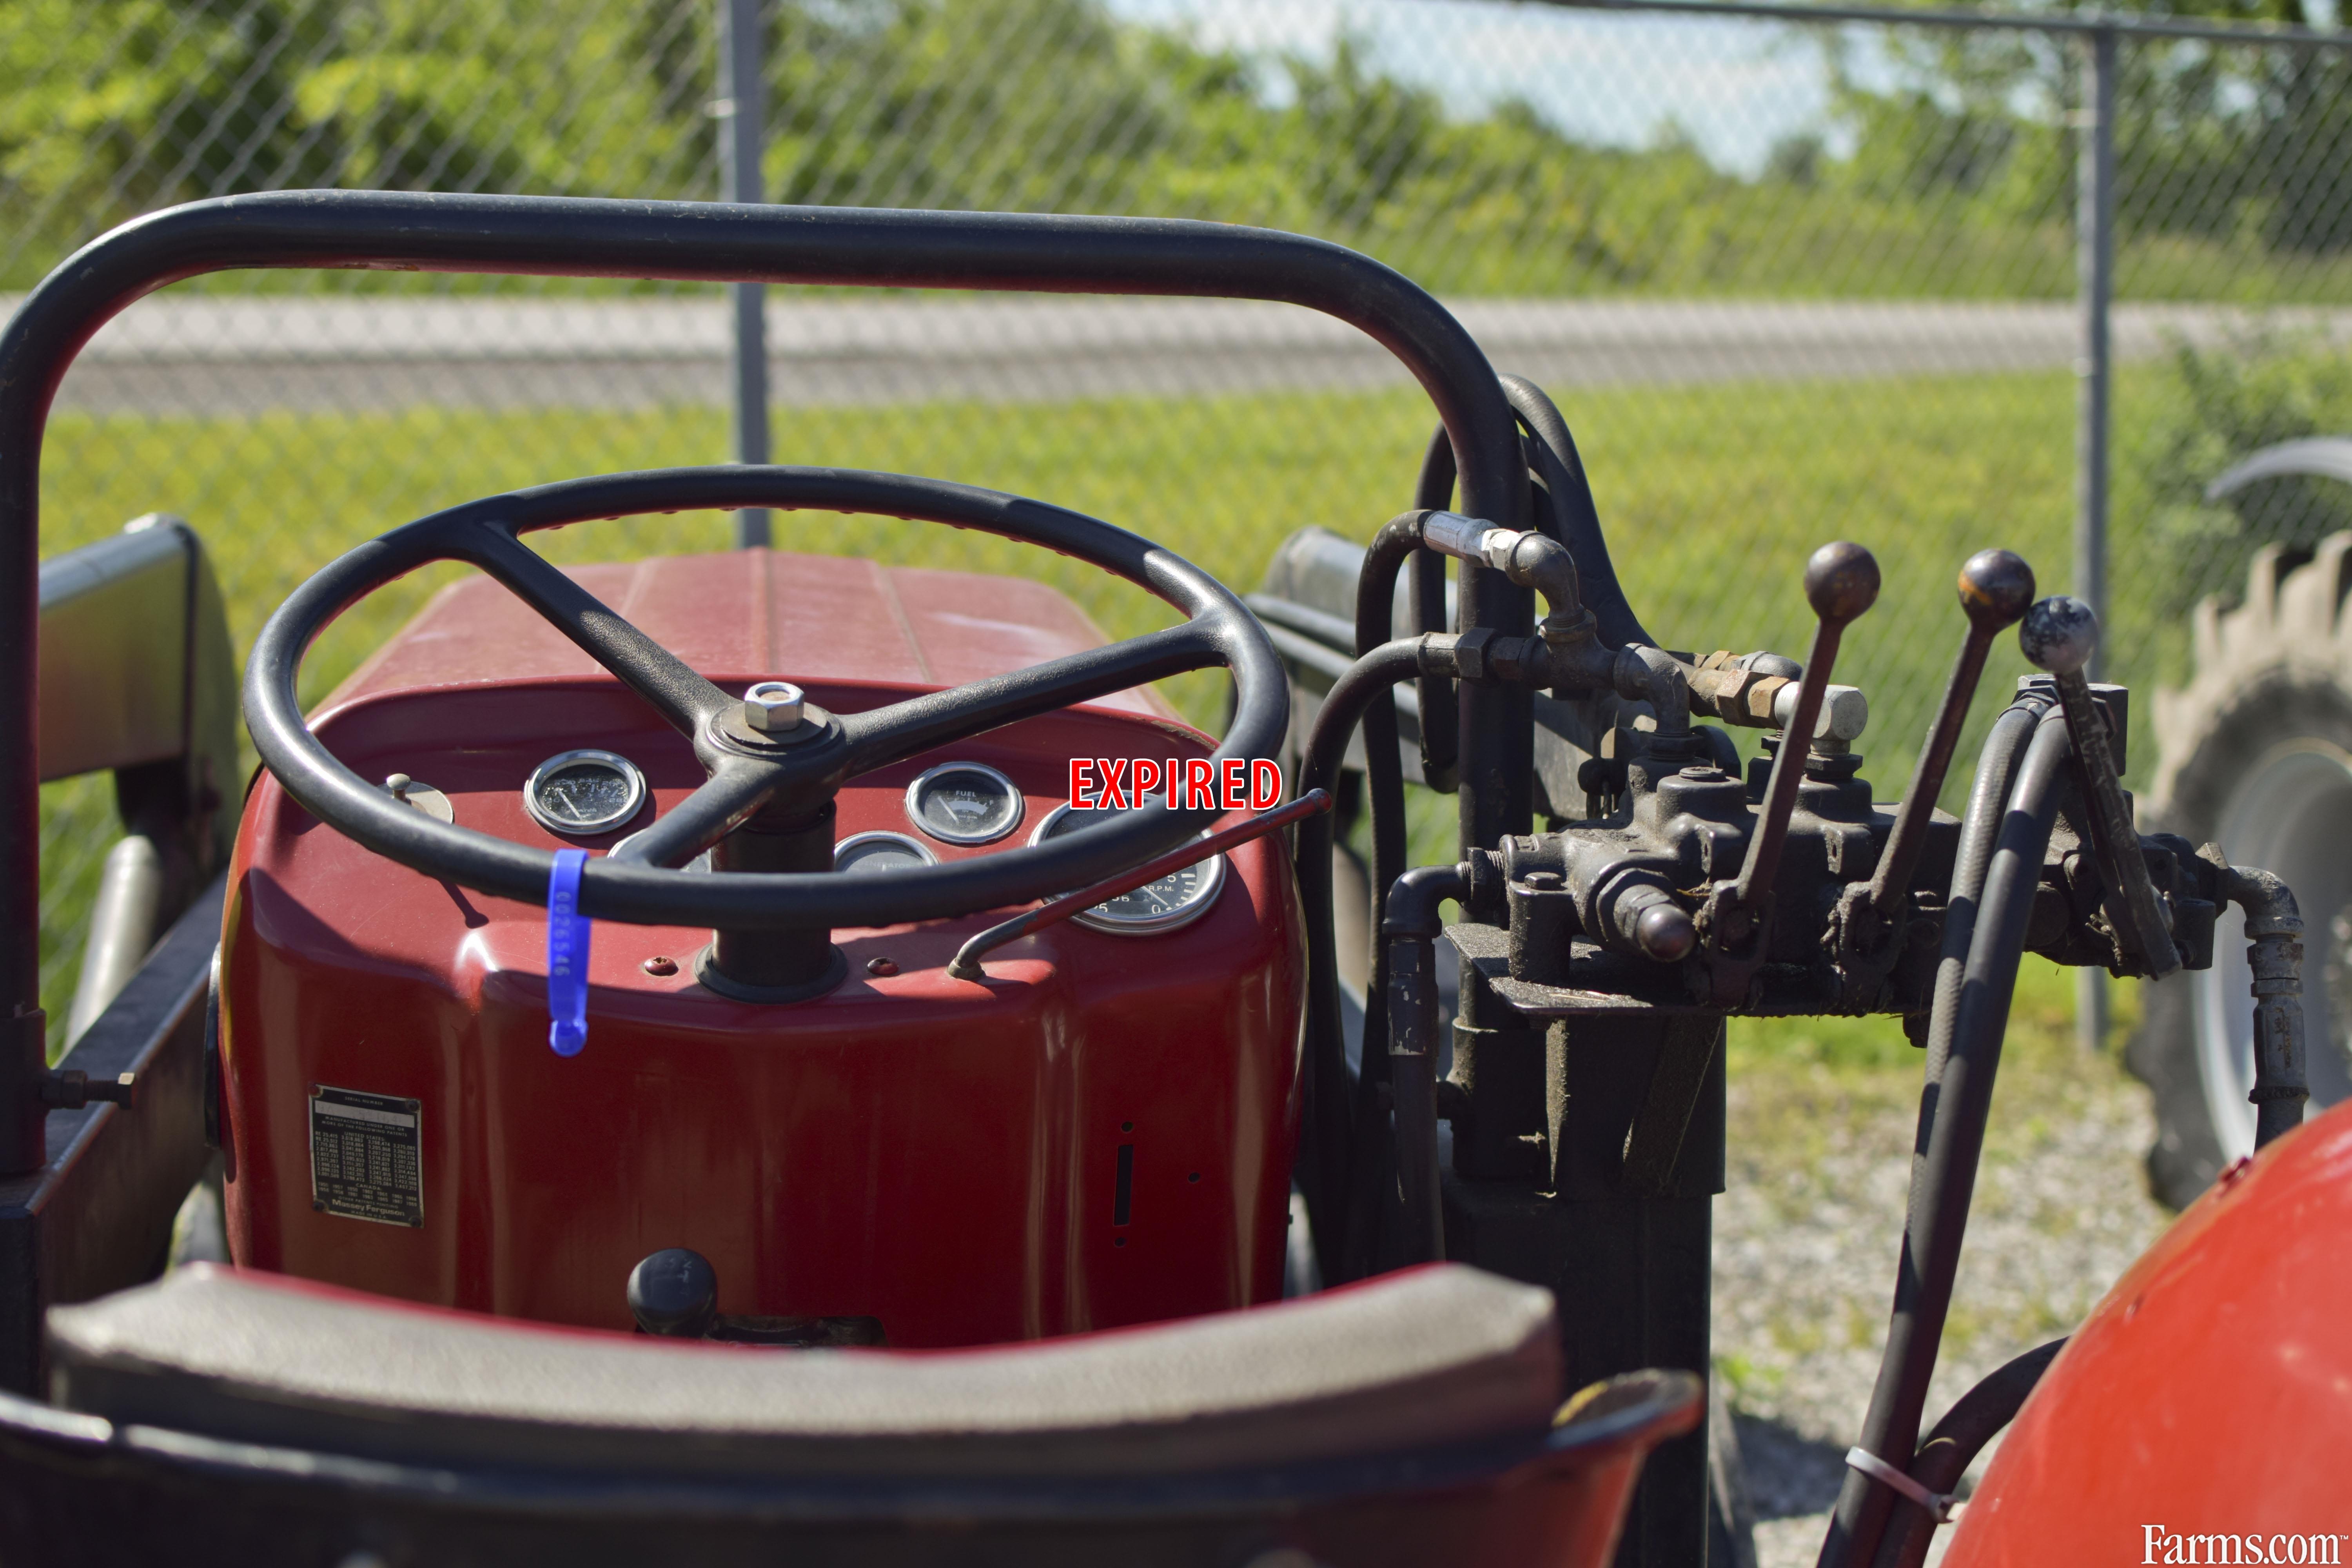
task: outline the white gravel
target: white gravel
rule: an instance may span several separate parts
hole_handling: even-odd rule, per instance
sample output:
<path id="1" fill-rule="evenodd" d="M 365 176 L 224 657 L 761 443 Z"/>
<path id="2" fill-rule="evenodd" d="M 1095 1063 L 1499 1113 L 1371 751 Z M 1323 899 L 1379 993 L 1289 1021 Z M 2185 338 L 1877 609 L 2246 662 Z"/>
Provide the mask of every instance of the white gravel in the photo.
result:
<path id="1" fill-rule="evenodd" d="M 1731 1393 L 1757 1510 L 1759 1568 L 1797 1568 L 1812 1563 L 1875 1375 L 1889 1309 L 1916 1128 L 1918 1071 L 1748 1065 L 1734 1052 L 1728 1190 L 1717 1205 L 1714 1331 L 1718 1368 Z M 1927 1413 L 1930 1425 L 1967 1387 L 2012 1356 L 2069 1331 L 2166 1225 L 2168 1215 L 2147 1195 L 2140 1161 L 2153 1131 L 2147 1092 L 2108 1061 L 2078 1058 L 2065 1043 L 2013 1037 L 1978 1185 L 1951 1317 Z"/>

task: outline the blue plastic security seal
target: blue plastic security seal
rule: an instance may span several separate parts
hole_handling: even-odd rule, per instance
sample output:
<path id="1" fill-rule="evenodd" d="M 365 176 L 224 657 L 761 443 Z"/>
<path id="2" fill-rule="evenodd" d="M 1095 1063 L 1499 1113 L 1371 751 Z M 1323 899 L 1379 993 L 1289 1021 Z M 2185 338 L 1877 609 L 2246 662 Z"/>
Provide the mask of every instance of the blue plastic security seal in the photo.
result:
<path id="1" fill-rule="evenodd" d="M 580 1055 L 585 1045 L 591 921 L 579 912 L 580 882 L 589 852 L 576 847 L 556 851 L 548 889 L 548 1002 L 551 1022 L 550 1042 L 555 1054 L 567 1058 Z"/>

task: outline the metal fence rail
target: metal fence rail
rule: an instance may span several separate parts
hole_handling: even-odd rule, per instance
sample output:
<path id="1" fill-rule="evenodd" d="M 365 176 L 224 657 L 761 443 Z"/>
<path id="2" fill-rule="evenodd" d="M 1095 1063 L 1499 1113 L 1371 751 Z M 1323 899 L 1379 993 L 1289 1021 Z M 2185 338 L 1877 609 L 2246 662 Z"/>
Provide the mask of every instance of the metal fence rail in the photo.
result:
<path id="1" fill-rule="evenodd" d="M 105 226 L 172 202 L 235 191 L 319 185 L 1163 215 L 1297 228 L 1370 250 L 1440 293 L 1503 367 L 1550 385 L 1577 429 L 1629 587 L 1659 635 L 1695 648 L 1797 646 L 1806 623 L 1795 574 L 1812 544 L 1847 535 L 1879 551 L 1889 588 L 1847 656 L 1874 700 L 1869 773 L 1891 792 L 1906 774 L 1953 631 L 1950 574 L 1972 548 L 2004 542 L 2108 612 L 2110 677 L 2145 686 L 2186 673 L 2188 607 L 2236 584 L 2253 551 L 2352 524 L 2321 491 L 2276 485 L 2208 502 L 2205 484 L 2255 446 L 2352 426 L 2352 59 L 2338 32 L 2074 13 L 2019 16 L 1661 0 L 1602 8 L 1412 0 L 0 0 L 0 290 L 20 290 Z M 1430 415 L 1383 354 L 1357 335 L 1280 307 L 289 273 L 184 284 L 140 303 L 97 339 L 63 387 L 45 476 L 45 553 L 159 510 L 186 515 L 215 546 L 241 639 L 299 578 L 368 532 L 470 494 L 627 465 L 746 457 L 913 469 L 1041 494 L 1136 527 L 1244 584 L 1289 529 L 1316 522 L 1360 538 L 1407 501 Z M 887 522 L 785 515 L 604 525 L 554 546 L 580 557 L 719 547 L 738 538 L 1047 575 L 1118 632 L 1145 624 L 1149 605 L 1045 561 Z M 60 1018 L 111 804 L 88 783 L 50 786 L 45 807 L 47 990 Z M 418 604 L 425 581 L 356 612 L 313 663 L 331 679 Z"/>

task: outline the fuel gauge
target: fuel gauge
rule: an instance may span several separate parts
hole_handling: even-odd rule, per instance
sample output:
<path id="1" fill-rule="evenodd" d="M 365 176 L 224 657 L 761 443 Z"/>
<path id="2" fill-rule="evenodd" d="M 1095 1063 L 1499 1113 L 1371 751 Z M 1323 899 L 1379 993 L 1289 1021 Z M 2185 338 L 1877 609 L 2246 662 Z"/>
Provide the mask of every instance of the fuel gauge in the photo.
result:
<path id="1" fill-rule="evenodd" d="M 992 843 L 1011 834 L 1023 819 L 1026 806 L 1021 791 L 1005 774 L 982 763 L 957 761 L 928 770 L 910 784 L 905 795 L 908 816 L 929 837 L 949 844 L 966 846 Z"/>

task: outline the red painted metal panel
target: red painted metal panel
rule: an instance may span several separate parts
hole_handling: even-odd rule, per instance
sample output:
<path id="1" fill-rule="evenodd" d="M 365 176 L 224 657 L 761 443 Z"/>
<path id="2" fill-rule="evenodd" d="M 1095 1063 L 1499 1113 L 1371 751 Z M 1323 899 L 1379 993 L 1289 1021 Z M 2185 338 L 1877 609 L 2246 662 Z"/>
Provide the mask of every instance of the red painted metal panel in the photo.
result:
<path id="1" fill-rule="evenodd" d="M 2345 1562 L 2352 1553 L 2352 1491 L 2344 1456 L 2352 1451 L 2352 1335 L 2346 1332 L 2346 1300 L 2352 1296 L 2352 1106 L 2343 1106 L 2278 1141 L 2200 1200 L 2119 1281 L 2043 1376 L 1963 1513 L 1947 1568 L 2081 1563 L 2266 1562 Z M 2248 1551 L 2245 1536 L 2259 1536 L 2262 1555 Z"/>
<path id="2" fill-rule="evenodd" d="M 715 681 L 789 675 L 794 680 L 845 679 L 947 687 L 1099 646 L 1108 640 L 1077 606 L 1048 586 L 1024 580 L 913 568 L 891 568 L 852 558 L 758 551 L 572 568 L 573 578 L 656 641 Z M 354 676 L 330 702 L 394 689 L 504 682 L 537 677 L 601 678 L 588 656 L 493 582 L 476 576 L 450 586 Z M 1173 711 L 1147 689 L 1107 698 L 1094 705 L 1173 718 Z"/>
<path id="3" fill-rule="evenodd" d="M 692 1246 L 715 1262 L 726 1313 L 875 1315 L 895 1345 L 945 1346 L 1035 1337 L 1238 1307 L 1278 1295 L 1293 1140 L 1303 958 L 1295 894 L 1278 842 L 1241 847 L 1215 910 L 1181 931 L 1136 939 L 1063 924 L 992 955 L 987 985 L 946 977 L 956 947 L 1003 913 L 837 935 L 852 976 L 830 996 L 792 1008 L 734 1004 L 694 984 L 691 962 L 707 931 L 597 924 L 587 1051 L 566 1061 L 547 1047 L 543 910 L 459 889 L 385 861 L 315 822 L 265 776 L 248 799 L 231 879 L 222 1029 L 232 1252 L 240 1263 L 419 1301 L 585 1326 L 628 1327 L 623 1288 L 635 1261 L 660 1247 Z M 320 737 L 363 777 L 404 772 L 447 793 L 460 825 L 549 848 L 562 844 L 524 813 L 522 780 L 549 753 L 582 745 L 620 752 L 645 770 L 656 804 L 592 849 L 646 825 L 702 781 L 686 742 L 486 583 L 445 594 L 316 721 Z M 582 570 L 589 587 L 721 682 L 787 673 L 836 710 L 856 710 L 1099 640 L 1073 606 L 1033 584 L 783 556 L 748 574 L 729 556 Z M 859 779 L 839 797 L 839 834 L 910 827 L 902 794 L 915 773 L 953 755 L 1002 768 L 1027 796 L 1023 828 L 995 847 L 931 846 L 944 860 L 1014 847 L 1061 798 L 1070 755 L 1205 755 L 1206 739 L 1129 700 L 1127 713 L 1084 708 L 1030 721 Z M 415 1230 L 313 1211 L 306 1097 L 315 1084 L 421 1100 L 425 1225 Z M 900 629 L 865 654 L 818 625 L 798 625 L 757 590 L 791 575 L 866 634 L 884 616 Z M 1129 1221 L 1112 1214 L 1120 1146 L 1133 1148 Z M 1031 623 L 1034 637 L 960 619 L 956 605 Z M 809 672 L 854 663 L 881 674 L 856 680 Z M 657 955 L 677 962 L 670 977 L 642 967 Z"/>

